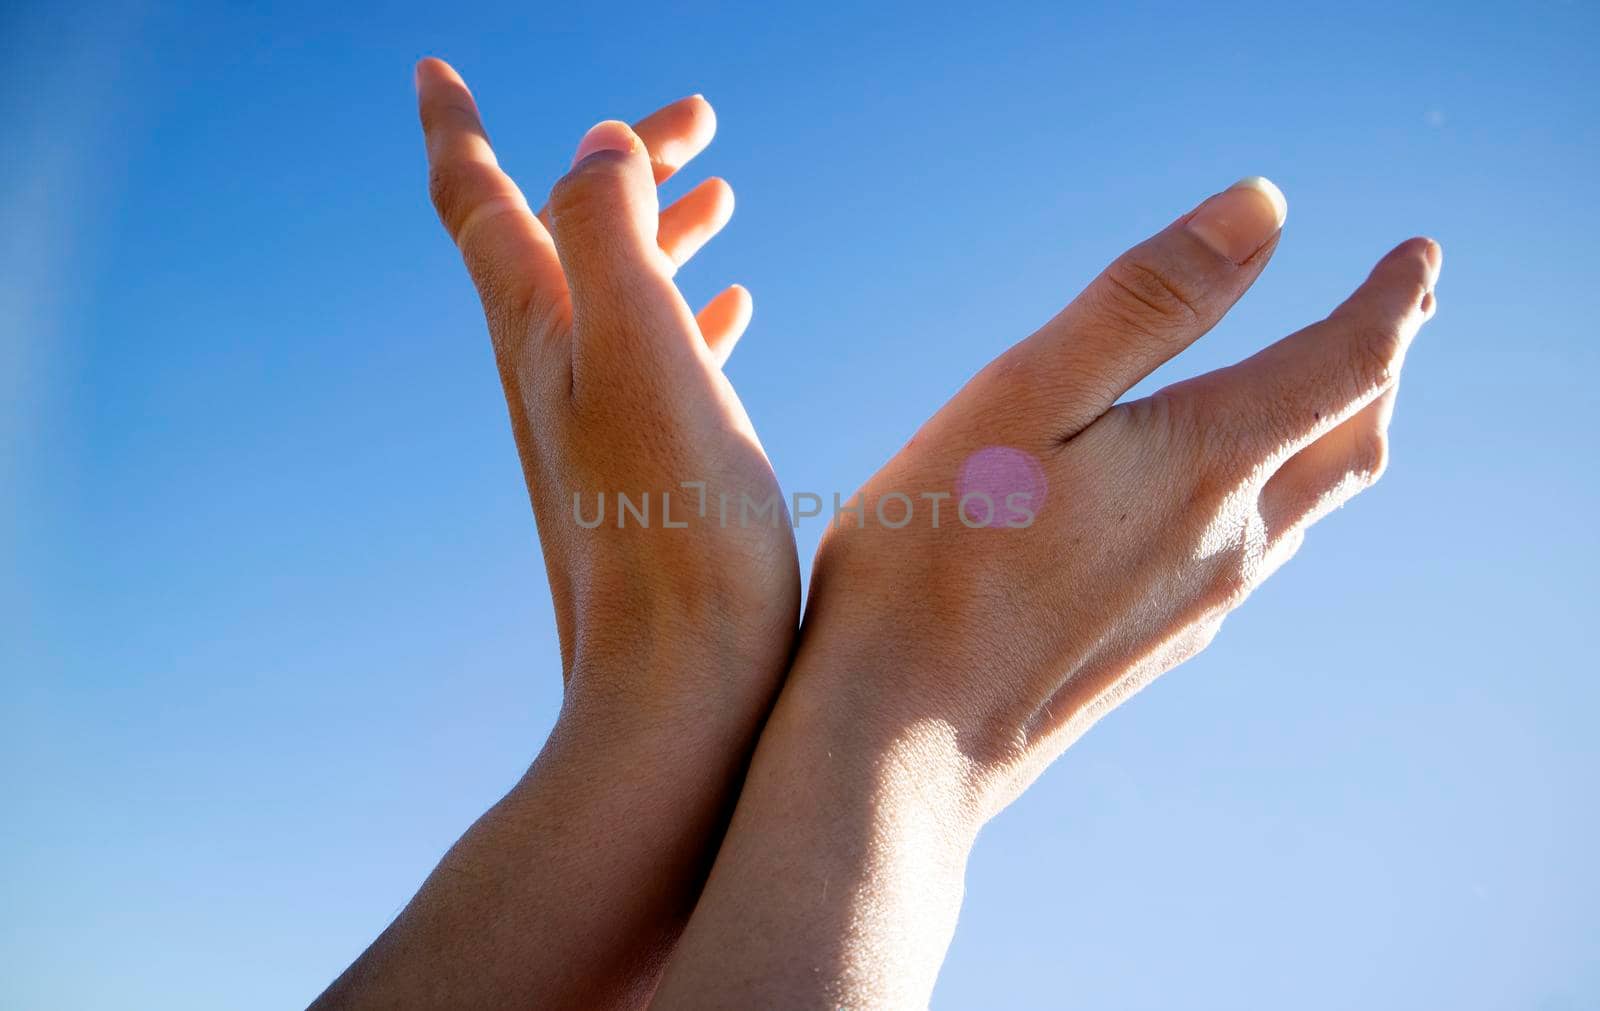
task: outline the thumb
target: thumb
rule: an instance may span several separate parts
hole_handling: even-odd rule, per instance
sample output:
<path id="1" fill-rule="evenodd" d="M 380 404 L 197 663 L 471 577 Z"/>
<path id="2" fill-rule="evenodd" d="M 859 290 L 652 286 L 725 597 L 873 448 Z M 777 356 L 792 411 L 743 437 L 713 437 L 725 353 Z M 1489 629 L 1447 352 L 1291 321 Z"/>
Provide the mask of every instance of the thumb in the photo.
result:
<path id="1" fill-rule="evenodd" d="M 658 202 L 654 176 L 646 146 L 625 123 L 606 120 L 591 128 L 579 145 L 572 168 L 553 188 L 549 204 L 552 237 L 571 292 L 575 338 L 581 344 L 649 336 L 688 312 L 671 279 L 673 267 L 657 244 Z"/>

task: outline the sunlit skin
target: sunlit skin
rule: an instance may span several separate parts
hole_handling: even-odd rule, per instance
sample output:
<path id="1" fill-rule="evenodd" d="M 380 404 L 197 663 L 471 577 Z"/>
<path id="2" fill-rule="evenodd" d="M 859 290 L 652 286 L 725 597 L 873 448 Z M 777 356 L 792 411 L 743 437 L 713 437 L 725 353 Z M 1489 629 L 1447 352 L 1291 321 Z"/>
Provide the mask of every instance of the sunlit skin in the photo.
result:
<path id="1" fill-rule="evenodd" d="M 1124 391 L 1208 330 L 1258 276 L 1279 232 L 1266 201 L 1247 186 L 1259 215 L 1234 217 L 1225 247 L 1254 249 L 1236 262 L 1202 242 L 1189 215 L 1119 259 L 1057 317 L 982 370 L 862 489 L 868 502 L 889 490 L 947 486 L 971 453 L 994 443 L 1023 448 L 1039 460 L 1050 489 L 1033 525 L 1020 529 L 847 523 L 830 529 L 818 550 L 798 656 L 760 742 L 713 872 L 654 1001 L 659 1008 L 924 1007 L 956 922 L 966 858 L 979 829 L 1108 710 L 1209 643 L 1226 615 L 1302 545 L 1306 528 L 1376 480 L 1387 462 L 1387 429 L 1406 348 L 1432 311 L 1441 251 L 1428 239 L 1410 239 L 1384 257 L 1357 291 L 1328 317 L 1235 365 L 1118 405 Z"/>
<path id="2" fill-rule="evenodd" d="M 556 727 L 529 772 L 452 849 L 398 918 L 320 1000 L 321 1007 L 629 1007 L 645 999 L 699 892 L 755 737 L 788 665 L 799 616 L 799 574 L 792 529 L 785 523 L 663 529 L 659 493 L 675 489 L 673 522 L 684 522 L 698 504 L 689 480 L 761 501 L 777 491 L 776 480 L 721 366 L 751 318 L 750 295 L 730 286 L 695 315 L 672 282 L 673 273 L 728 222 L 734 198 L 725 181 L 709 179 L 663 210 L 655 188 L 708 145 L 716 128 L 712 108 L 697 95 L 669 104 L 634 125 L 601 122 L 578 144 L 573 166 L 538 214 L 497 164 L 468 88 L 446 63 L 425 59 L 415 74 L 434 203 L 480 294 L 539 531 L 559 631 L 565 692 Z M 617 529 L 614 516 L 590 531 L 573 521 L 573 491 L 652 495 L 655 523 Z"/>
<path id="3" fill-rule="evenodd" d="M 554 732 L 525 778 L 457 843 L 398 919 L 320 999 L 321 1006 L 750 1008 L 915 1007 L 926 1004 L 958 914 L 966 859 L 978 830 L 1109 709 L 1210 642 L 1225 615 L 1299 548 L 1310 525 L 1375 481 L 1387 463 L 1387 430 L 1407 346 L 1434 310 L 1441 251 L 1427 238 L 1402 242 L 1334 313 L 1237 364 L 1119 404 L 1131 387 L 1208 331 L 1261 274 L 1282 233 L 1284 201 L 1270 182 L 1249 180 L 1216 194 L 1116 260 L 1056 317 L 981 370 L 859 493 L 868 508 L 891 493 L 958 490 L 971 461 L 995 450 L 1027 464 L 1008 478 L 1035 496 L 1029 524 L 977 526 L 920 516 L 899 530 L 847 516 L 823 537 L 798 645 L 798 565 L 787 525 L 689 523 L 681 530 L 578 526 L 570 513 L 573 489 L 655 493 L 693 480 L 763 499 L 777 484 L 720 365 L 750 318 L 749 295 L 733 287 L 693 315 L 671 281 L 673 271 L 729 219 L 732 191 L 713 180 L 661 211 L 654 188 L 710 141 L 712 110 L 698 96 L 669 105 L 631 128 L 604 122 L 581 141 L 575 165 L 537 215 L 497 166 L 465 85 L 444 63 L 425 60 L 416 75 L 436 205 L 481 294 L 539 527 L 560 635 L 567 694 Z"/>

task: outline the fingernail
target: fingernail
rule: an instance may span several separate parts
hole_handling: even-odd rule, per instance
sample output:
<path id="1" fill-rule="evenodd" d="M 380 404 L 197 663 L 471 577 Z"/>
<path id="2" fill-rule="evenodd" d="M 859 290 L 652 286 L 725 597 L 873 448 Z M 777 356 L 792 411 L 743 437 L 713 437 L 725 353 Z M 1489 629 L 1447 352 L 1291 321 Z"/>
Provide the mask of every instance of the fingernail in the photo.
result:
<path id="1" fill-rule="evenodd" d="M 574 165 L 593 154 L 602 151 L 614 151 L 631 152 L 637 142 L 635 134 L 627 125 L 615 120 L 607 120 L 599 123 L 589 129 L 580 142 L 573 160 Z"/>
<path id="2" fill-rule="evenodd" d="M 1256 253 L 1283 226 L 1287 211 L 1286 200 L 1277 186 L 1264 177 L 1255 176 L 1243 179 L 1204 202 L 1191 216 L 1186 227 L 1211 249 L 1236 264 L 1243 263 Z"/>
<path id="3" fill-rule="evenodd" d="M 1425 255 L 1430 271 L 1430 287 L 1437 282 L 1442 265 L 1442 248 L 1438 242 L 1432 239 L 1426 239 Z"/>

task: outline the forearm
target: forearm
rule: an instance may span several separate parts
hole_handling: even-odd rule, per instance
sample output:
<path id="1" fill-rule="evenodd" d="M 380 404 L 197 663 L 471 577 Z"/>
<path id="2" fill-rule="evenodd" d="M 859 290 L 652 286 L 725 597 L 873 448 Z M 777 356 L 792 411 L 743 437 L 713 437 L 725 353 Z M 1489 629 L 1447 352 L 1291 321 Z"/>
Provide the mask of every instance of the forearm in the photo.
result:
<path id="1" fill-rule="evenodd" d="M 568 705 L 537 761 L 519 783 L 462 836 L 391 925 L 316 1003 L 315 1007 L 634 1007 L 644 1004 L 705 879 L 755 728 L 753 722 L 743 727 L 682 726 L 638 710 L 619 716 L 611 708 L 603 722 L 586 707 Z"/>
<path id="2" fill-rule="evenodd" d="M 462 838 L 388 930 L 325 995 L 324 1005 L 608 1007 L 643 1000 L 698 894 L 754 740 L 791 658 L 801 591 L 792 530 L 781 518 L 779 486 L 742 405 L 719 367 L 751 318 L 749 292 L 731 285 L 699 314 L 692 312 L 671 278 L 733 212 L 729 184 L 711 178 L 663 210 L 655 188 L 711 142 L 715 113 L 699 94 L 670 103 L 630 127 L 608 119 L 587 131 L 543 212 L 535 213 L 518 184 L 499 169 L 466 83 L 444 62 L 427 58 L 417 65 L 418 108 L 427 144 L 430 194 L 480 293 L 540 531 L 569 681 L 559 727 L 527 777 Z M 731 526 L 693 508 L 687 491 L 694 486 L 773 506 L 769 524 Z"/>
<path id="3" fill-rule="evenodd" d="M 653 1008 L 846 1007 L 908 1007 L 925 1005 L 955 926 L 966 860 L 978 823 L 960 743 L 950 724 L 938 720 L 892 721 L 852 704 L 845 674 L 814 670 L 802 657 L 761 739 L 715 867 L 661 984 Z"/>

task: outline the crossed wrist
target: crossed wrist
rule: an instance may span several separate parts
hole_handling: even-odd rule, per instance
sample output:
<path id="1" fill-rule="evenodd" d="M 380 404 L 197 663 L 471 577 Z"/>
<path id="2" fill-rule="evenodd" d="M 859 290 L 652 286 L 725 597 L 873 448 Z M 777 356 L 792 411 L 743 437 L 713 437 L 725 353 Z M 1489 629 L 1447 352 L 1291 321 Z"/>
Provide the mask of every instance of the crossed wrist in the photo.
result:
<path id="1" fill-rule="evenodd" d="M 798 757 L 798 764 L 829 780 L 825 788 L 850 791 L 878 811 L 908 826 L 929 828 L 940 836 L 936 843 L 965 854 L 986 816 L 984 765 L 973 755 L 974 741 L 957 720 L 926 705 L 911 705 L 893 687 L 899 680 L 866 660 L 845 661 L 839 653 L 802 649 L 763 737 Z"/>

